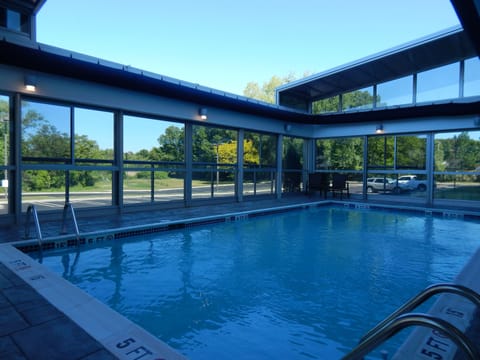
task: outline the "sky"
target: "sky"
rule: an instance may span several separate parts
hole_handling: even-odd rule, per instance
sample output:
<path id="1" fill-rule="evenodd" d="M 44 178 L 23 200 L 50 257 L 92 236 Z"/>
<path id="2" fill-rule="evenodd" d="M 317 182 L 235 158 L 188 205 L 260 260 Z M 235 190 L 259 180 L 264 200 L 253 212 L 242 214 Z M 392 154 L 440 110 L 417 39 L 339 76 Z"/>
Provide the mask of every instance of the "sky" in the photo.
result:
<path id="1" fill-rule="evenodd" d="M 43 43 L 209 87 L 241 95 L 249 82 L 265 83 L 273 76 L 283 77 L 293 73 L 298 79 L 304 75 L 321 72 L 457 25 L 459 21 L 449 0 L 294 0 L 134 0 L 48 0 L 37 15 L 37 40 Z"/>

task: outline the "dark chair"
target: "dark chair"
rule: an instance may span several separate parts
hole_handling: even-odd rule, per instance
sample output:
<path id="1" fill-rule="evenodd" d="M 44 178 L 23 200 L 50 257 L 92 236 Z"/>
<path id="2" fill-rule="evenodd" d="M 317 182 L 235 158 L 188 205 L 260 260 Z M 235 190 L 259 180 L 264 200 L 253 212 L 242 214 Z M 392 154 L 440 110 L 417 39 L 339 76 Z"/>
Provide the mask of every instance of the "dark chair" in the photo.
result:
<path id="1" fill-rule="evenodd" d="M 343 174 L 334 174 L 333 177 L 331 190 L 334 198 L 337 193 L 340 193 L 341 199 L 343 199 L 343 195 L 344 191 L 346 192 L 347 196 L 348 199 L 349 197 L 349 185 L 347 181 L 347 176 Z"/>
<path id="2" fill-rule="evenodd" d="M 329 179 L 328 178 L 328 174 L 320 173 L 311 173 L 309 174 L 308 183 L 308 193 L 310 193 L 314 191 L 319 191 L 324 197 L 325 198 L 327 197 L 327 193 L 330 189 Z"/>

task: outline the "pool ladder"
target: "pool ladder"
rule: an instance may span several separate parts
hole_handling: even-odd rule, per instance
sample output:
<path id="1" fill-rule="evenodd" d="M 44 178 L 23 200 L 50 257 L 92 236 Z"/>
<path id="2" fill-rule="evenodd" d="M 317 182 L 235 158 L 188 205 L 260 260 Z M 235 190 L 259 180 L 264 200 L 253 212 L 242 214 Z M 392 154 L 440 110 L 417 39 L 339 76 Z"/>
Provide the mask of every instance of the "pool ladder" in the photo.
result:
<path id="1" fill-rule="evenodd" d="M 32 217 L 34 222 L 36 234 L 40 249 L 42 248 L 42 244 L 43 238 L 37 211 L 35 205 L 30 205 L 27 209 L 26 219 L 25 226 L 25 233 L 24 238 L 29 240 L 30 236 L 30 224 Z M 70 212 L 76 236 L 77 236 L 77 243 L 80 235 L 75 213 L 74 209 L 71 203 L 66 202 L 63 209 L 62 221 L 62 225 L 60 234 L 67 234 L 67 216 L 69 212 Z"/>
<path id="2" fill-rule="evenodd" d="M 394 312 L 369 331 L 361 338 L 359 344 L 352 351 L 342 358 L 342 360 L 352 360 L 361 359 L 384 342 L 406 327 L 413 326 L 422 326 L 438 330 L 445 334 L 456 344 L 458 348 L 462 349 L 469 359 L 476 360 L 480 359 L 480 355 L 479 351 L 463 332 L 447 321 L 427 314 L 415 313 L 410 312 L 433 296 L 440 293 L 451 293 L 459 295 L 471 301 L 479 308 L 480 306 L 480 295 L 465 286 L 454 284 L 437 284 L 430 286 L 408 301 Z"/>

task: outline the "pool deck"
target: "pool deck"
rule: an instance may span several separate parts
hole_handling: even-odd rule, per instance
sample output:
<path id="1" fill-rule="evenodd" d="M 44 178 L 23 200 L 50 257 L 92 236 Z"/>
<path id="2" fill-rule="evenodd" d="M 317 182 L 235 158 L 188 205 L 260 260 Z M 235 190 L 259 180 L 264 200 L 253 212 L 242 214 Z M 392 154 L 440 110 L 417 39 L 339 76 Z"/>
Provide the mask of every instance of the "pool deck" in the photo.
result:
<path id="1" fill-rule="evenodd" d="M 132 359 L 139 358 L 146 360 L 158 358 L 171 359 L 185 358 L 140 328 L 70 284 L 62 278 L 46 269 L 40 264 L 16 249 L 11 243 L 24 241 L 24 225 L 15 227 L 0 228 L 0 358 L 17 359 L 83 359 L 87 360 L 104 359 Z M 268 211 L 275 209 L 286 209 L 298 206 L 307 206 L 323 200 L 319 197 L 303 195 L 272 199 L 200 206 L 90 217 L 83 216 L 77 219 L 81 235 L 86 233 L 95 234 L 105 230 L 140 228 L 151 225 L 175 222 L 187 222 L 193 219 L 208 219 L 226 215 L 237 216 L 246 213 Z M 40 213 L 41 232 L 44 238 L 58 237 L 61 223 L 61 211 L 58 219 L 42 221 Z M 361 207 L 363 203 L 353 203 Z"/>

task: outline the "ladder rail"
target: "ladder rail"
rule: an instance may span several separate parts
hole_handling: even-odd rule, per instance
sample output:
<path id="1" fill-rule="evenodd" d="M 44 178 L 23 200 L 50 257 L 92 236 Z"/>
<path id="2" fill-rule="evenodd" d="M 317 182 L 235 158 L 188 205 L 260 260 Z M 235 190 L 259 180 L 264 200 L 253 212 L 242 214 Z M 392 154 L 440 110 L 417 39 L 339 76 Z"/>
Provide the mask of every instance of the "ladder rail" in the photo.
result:
<path id="1" fill-rule="evenodd" d="M 412 298 L 366 333 L 360 340 L 361 342 L 369 337 L 390 322 L 401 315 L 412 311 L 436 294 L 445 293 L 451 293 L 459 295 L 468 299 L 478 307 L 480 308 L 480 295 L 467 287 L 458 284 L 442 283 L 432 285 L 426 288 L 421 292 Z"/>
<path id="2" fill-rule="evenodd" d="M 66 202 L 64 206 L 62 218 L 62 221 L 61 234 L 65 234 L 67 233 L 66 226 L 67 228 L 66 220 L 68 213 L 69 210 L 71 215 L 71 216 L 77 238 L 80 234 L 78 225 L 74 209 L 71 203 L 70 202 Z"/>
<path id="3" fill-rule="evenodd" d="M 407 327 L 414 326 L 421 326 L 431 328 L 440 331 L 448 336 L 456 344 L 458 348 L 462 349 L 470 360 L 480 359 L 480 353 L 468 337 L 448 321 L 425 314 L 417 313 L 407 313 L 399 316 L 382 327 L 359 343 L 351 352 L 342 358 L 342 360 L 359 360 L 376 348 L 382 343 L 389 339 L 397 333 Z"/>
<path id="4" fill-rule="evenodd" d="M 42 248 L 42 244 L 43 238 L 37 211 L 35 206 L 33 205 L 29 205 L 27 209 L 27 216 L 25 224 L 25 238 L 30 238 L 30 221 L 32 217 L 34 222 L 37 239 L 38 240 L 40 249 Z"/>

